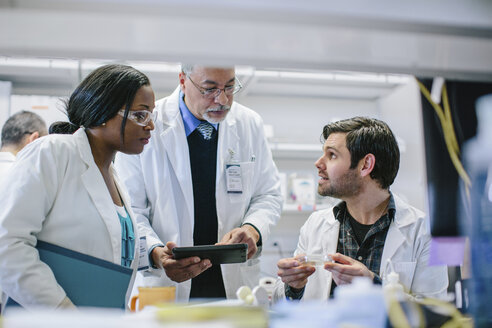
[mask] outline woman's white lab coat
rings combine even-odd
[[[115,163],[119,175],[129,191],[141,234],[146,233],[148,249],[153,245],[174,241],[179,246],[193,246],[194,209],[193,188],[187,139],[179,108],[179,87],[172,95],[157,102],[155,109],[159,114],[150,142],[141,154],[132,156],[121,154],[117,155]],[[278,173],[264,134],[262,121],[259,115],[246,107],[234,102],[226,118],[219,126],[216,178],[216,203],[218,222],[218,241],[228,232],[248,222],[260,230],[263,240],[269,237],[271,227],[276,223],[280,216],[282,203]],[[226,264],[221,267],[227,298],[235,297],[236,290],[243,285],[256,286],[259,282],[260,259],[254,258],[242,264]],[[177,284],[169,279],[163,271],[153,269],[153,274],[146,276],[142,283],[138,277],[136,284],[163,286],[176,285],[177,300],[188,301],[192,280]],[[243,194],[227,194],[225,169],[226,163],[241,163]]]
[[[26,308],[31,308],[35,306],[57,307],[66,295],[62,288],[58,285],[49,267],[39,260],[38,254],[35,248],[37,240],[48,242],[121,265],[121,243],[122,235],[120,222],[110,194],[99,170],[94,161],[89,143],[84,129],[80,129],[73,135],[50,135],[39,139],[25,147],[18,155],[17,160],[0,187],[0,279],[4,292]],[[115,180],[121,196],[131,216],[130,202],[126,193],[115,175]],[[136,235],[135,259],[132,264],[135,274],[138,263],[138,233],[134,228]],[[132,219],[135,228],[137,223]]]
[[[379,274],[385,284],[385,275],[391,270],[386,260],[390,259],[396,271],[399,275],[399,280],[406,290],[412,294],[426,297],[441,298],[445,297],[448,285],[447,266],[429,266],[430,246],[431,237],[428,232],[425,220],[425,214],[402,201],[398,196],[394,195],[396,210],[394,221],[390,225],[384,246]],[[340,222],[335,219],[332,208],[325,210],[317,211],[312,214],[301,229],[298,245],[295,254],[331,254],[336,253]],[[316,268],[315,273],[308,278],[302,300],[326,300],[329,296],[332,280],[332,274],[322,268]],[[276,282],[274,296],[276,300],[284,298],[284,285],[279,278]]]

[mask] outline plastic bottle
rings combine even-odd
[[[392,263],[390,259],[388,259],[388,263],[390,267],[391,271],[390,273],[386,275],[386,281],[383,287],[383,291],[385,299],[387,306],[394,301],[403,301],[405,296],[404,287],[400,284],[399,279],[399,274],[395,271]]]
[[[405,293],[404,286],[399,281],[399,274],[395,271],[392,263],[390,259],[387,260],[391,271],[387,274],[383,284],[383,292],[386,304],[387,311],[390,324],[393,327],[401,327],[403,328],[418,327],[422,326],[421,317],[421,313],[411,301],[413,299],[410,295]]]

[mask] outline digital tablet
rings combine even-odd
[[[173,254],[175,259],[181,259],[196,256],[202,259],[209,259],[213,264],[241,263],[247,261],[247,250],[248,248],[246,243],[239,244],[215,245],[204,245],[188,247],[176,247],[172,249]]]

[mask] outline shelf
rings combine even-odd
[[[273,157],[278,158],[301,159],[307,159],[311,160],[316,159],[320,157],[322,153],[322,144],[306,144],[284,143],[270,143],[270,148],[272,151]]]

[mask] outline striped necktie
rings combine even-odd
[[[210,123],[206,121],[202,121],[197,127],[197,128],[204,138],[206,140],[210,140],[214,128]]]

